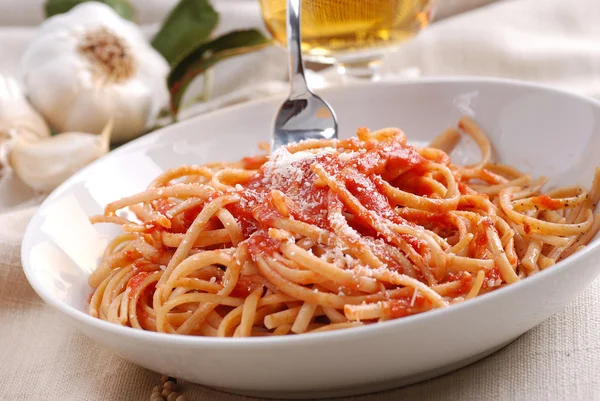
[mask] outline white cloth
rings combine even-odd
[[[437,22],[397,52],[386,57],[383,69],[386,79],[410,78],[416,75],[477,75],[502,76],[542,82],[569,90],[598,97],[600,88],[600,0],[441,0]],[[0,400],[127,400],[148,399],[153,386],[158,384],[159,376],[127,362],[94,344],[67,325],[35,295],[25,280],[19,261],[19,245],[23,230],[39,199],[15,180],[0,189]],[[600,282],[596,281],[572,305],[489,358],[449,375],[402,389],[356,398],[361,401],[409,399],[446,400],[598,400],[600,396]],[[186,111],[184,115],[192,115],[252,98],[285,91],[286,59],[280,48],[274,48],[228,61],[216,67],[212,101]],[[42,0],[0,1],[0,73],[19,75],[19,59],[42,17]],[[222,15],[219,31],[262,25],[256,0],[214,0]],[[150,34],[176,0],[132,0],[138,9],[138,17]],[[186,383],[183,390],[188,400],[241,400],[245,399]],[[324,71],[314,82],[322,86],[339,83],[334,71]]]

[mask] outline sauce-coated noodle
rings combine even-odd
[[[203,166],[183,166],[161,174],[146,191],[107,205],[104,216],[93,216],[92,222],[121,224],[125,232],[109,245],[98,269],[88,279],[94,289],[89,308],[90,315],[122,325],[160,332],[209,336],[262,336],[325,331],[360,326],[445,307],[516,282],[549,267],[583,247],[600,229],[600,216],[594,213],[600,194],[600,169],[596,173],[590,192],[577,186],[540,192],[545,180],[535,180],[511,167],[490,162],[490,142],[473,121],[464,117],[457,126],[481,147],[482,160],[470,166],[453,165],[447,155],[458,142],[458,130],[450,129],[434,140],[431,147],[418,149],[406,144],[406,136],[396,128],[372,132],[360,128],[357,138],[335,141],[306,141],[278,150],[270,160],[265,156],[246,158],[236,163],[214,163]],[[116,214],[126,207],[138,217],[133,222]]]

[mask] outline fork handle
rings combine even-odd
[[[310,93],[305,77],[301,46],[301,27],[300,23],[301,13],[300,0],[287,0],[287,20],[286,24],[289,61],[290,87],[290,99],[295,99],[300,98]]]

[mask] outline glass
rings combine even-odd
[[[302,49],[306,60],[320,63],[335,64],[341,74],[377,79],[381,59],[386,52],[393,51],[403,42],[411,38],[428,25],[433,15],[433,10],[436,0],[301,0],[301,11]],[[268,29],[276,40],[282,45],[286,45],[286,0],[260,0],[262,15]]]

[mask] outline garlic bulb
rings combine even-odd
[[[64,133],[36,141],[31,141],[18,137],[13,142],[8,153],[8,161],[15,174],[33,189],[44,192],[50,191],[54,189],[78,170],[108,152],[111,132],[113,128],[113,123],[110,119],[100,135],[74,132]]]
[[[31,141],[37,139],[50,136],[50,131],[46,123],[43,119],[31,106],[26,100],[17,83],[13,78],[7,77],[0,75],[0,141],[7,141],[11,137],[18,136]]]
[[[29,99],[56,131],[63,132],[69,131],[99,133],[110,118],[114,120],[113,142],[122,143],[141,134],[168,99],[166,80],[169,68],[165,59],[151,47],[137,25],[122,18],[107,5],[96,2],[85,2],[73,8],[69,12],[51,17],[42,23],[35,38],[26,51],[22,59],[23,77]]]

